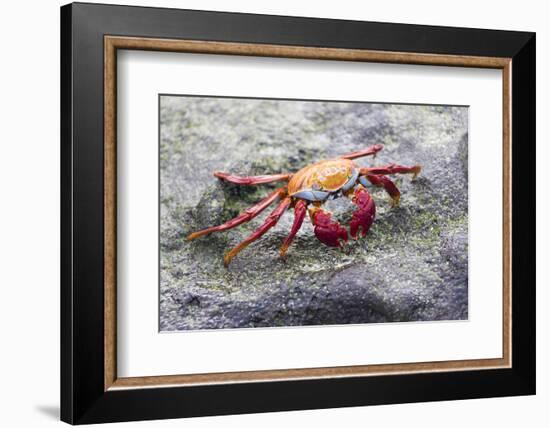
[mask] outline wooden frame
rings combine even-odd
[[[511,362],[510,271],[511,237],[508,225],[511,217],[510,194],[511,190],[510,139],[510,58],[417,54],[398,52],[380,52],[363,50],[319,48],[185,40],[174,40],[111,36],[105,36],[105,91],[105,236],[105,389],[173,385],[208,384],[282,379],[329,378],[349,376],[477,369],[510,367]],[[503,357],[499,359],[486,359],[398,364],[334,367],[207,374],[117,378],[116,371],[116,167],[116,49],[129,49],[191,53],[266,56],[275,57],[378,62],[489,68],[501,69],[503,74],[503,214],[503,279]]]
[[[534,233],[534,222],[519,223],[531,214],[512,210],[513,203],[534,204],[534,197],[529,191],[526,196],[513,189],[534,188],[534,171],[525,167],[534,150],[534,34],[388,24],[356,23],[324,20],[200,12],[157,9],[76,4],[62,8],[62,129],[62,189],[64,196],[62,227],[62,419],[72,423],[124,420],[378,403],[534,393],[534,311],[534,258],[525,261],[525,253],[534,252],[533,243],[527,239]],[[503,74],[503,358],[491,359],[264,371],[134,378],[116,378],[116,53],[117,49],[124,49],[380,62],[490,68],[501,69]],[[296,403],[280,398],[271,404],[258,404],[244,408],[233,399],[229,404],[210,408],[196,401],[201,394],[243,394],[250,397],[258,388],[275,387],[288,394],[289,387],[310,393],[322,384],[330,399],[298,397]],[[415,397],[399,394],[389,386],[383,398],[376,397],[371,393],[342,401],[337,392],[346,381],[357,392],[381,382],[393,385],[396,378],[423,388],[429,381],[438,383],[430,391]],[[246,40],[248,32],[222,40],[211,23],[241,19],[247,28],[269,23],[259,40]],[[91,226],[94,231],[102,230],[102,239],[92,238],[93,253],[76,245],[84,237],[83,227],[90,227],[74,203],[79,201],[101,215],[103,223],[95,221]],[[350,36],[347,40],[339,38],[337,29],[355,27],[358,35],[367,32],[380,35],[391,28],[394,39],[389,45],[349,47],[364,40]],[[165,22],[196,22],[198,16],[201,24],[197,30],[203,37],[181,31],[177,38],[160,30]],[[313,28],[302,37],[283,44],[275,38],[275,29],[282,24],[298,29],[305,25]],[[428,42],[420,49],[406,43],[407,37],[420,33],[430,36],[447,35],[445,47],[432,48]],[[91,79],[97,85],[103,80],[103,99],[95,97],[90,113],[80,105],[88,95],[78,91]],[[151,408],[130,410],[128,403],[143,402],[145,396],[157,396],[153,400],[172,400],[171,410],[163,413]],[[118,28],[104,28],[101,17],[108,13],[131,16]],[[73,54],[79,44],[92,41],[96,50],[78,64]],[[93,278],[82,278],[76,256],[89,258]],[[87,362],[81,349],[92,336],[92,348],[103,357]],[[157,18],[155,31],[139,28],[135,22],[146,15]],[[93,165],[82,171],[84,163],[76,151],[94,150]],[[333,27],[332,39],[320,46],[307,40],[324,33]],[[475,39],[480,33],[494,44],[493,50],[477,49]],[[104,297],[91,305],[78,299],[95,291]],[[526,133],[521,151],[511,141],[519,131]],[[466,386],[474,379],[487,383],[481,390],[469,391]],[[83,139],[78,132],[94,126],[94,140]],[[80,24],[86,15],[94,34],[87,34]],[[94,313],[91,320],[85,319],[87,312],[102,307],[103,318]],[[92,79],[79,68],[85,64],[94,68]],[[183,395],[192,406],[177,407],[177,399]],[[78,180],[83,173],[91,180],[91,185]],[[442,390],[453,381],[455,391]],[[102,399],[92,405],[91,396]],[[463,386],[456,391],[457,378]],[[451,36],[460,33],[454,44]],[[151,387],[163,386],[162,392]]]

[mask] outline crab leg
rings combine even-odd
[[[376,210],[374,202],[367,190],[361,186],[358,186],[352,198],[352,202],[357,205],[357,209],[354,211],[350,225],[350,234],[355,240],[360,231],[362,237],[365,237],[374,220]]]
[[[331,213],[328,212],[318,207],[310,208],[310,215],[314,228],[314,232],[317,238],[323,243],[328,246],[343,248],[342,241],[347,242],[348,240],[348,235],[347,230],[336,221],[331,221]]]
[[[187,238],[189,241],[199,237],[213,232],[222,231],[233,228],[245,222],[249,221],[258,215],[277,199],[286,195],[286,188],[277,189],[277,190],[255,205],[247,209],[242,213],[236,217],[220,225],[207,228],[190,234]]]
[[[400,198],[400,191],[396,186],[394,182],[387,177],[383,175],[368,174],[360,177],[361,184],[366,185],[365,178],[373,185],[379,187],[383,187],[392,199],[392,206],[396,206],[399,202]]]
[[[375,155],[375,154],[383,149],[383,145],[379,144],[375,144],[375,145],[370,146],[365,149],[358,151],[345,154],[341,156],[340,157],[340,158],[345,159],[353,159],[357,158],[371,155]]]
[[[293,174],[278,174],[272,175],[250,176],[242,176],[232,175],[227,173],[221,172],[214,172],[214,176],[215,176],[221,180],[236,184],[245,185],[251,185],[267,183],[284,180],[288,181]]]
[[[261,226],[244,240],[227,253],[224,258],[224,263],[226,267],[228,266],[234,256],[253,242],[258,239],[274,226],[275,226],[280,218],[290,205],[291,199],[288,197],[281,201],[281,202],[269,215]]]
[[[307,204],[302,200],[298,200],[294,207],[294,220],[293,225],[289,234],[280,249],[280,256],[284,257],[295,236],[302,225],[304,219],[306,214],[307,208]]]
[[[413,180],[421,171],[421,166],[417,165],[413,166],[405,166],[394,164],[390,164],[385,166],[380,167],[362,168],[360,170],[360,175],[365,175],[372,174],[379,175],[398,174],[402,174],[413,173]]]

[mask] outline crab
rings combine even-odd
[[[349,233],[353,239],[365,237],[375,218],[376,210],[374,201],[367,189],[372,186],[384,188],[390,197],[392,206],[398,205],[400,198],[400,192],[388,175],[397,174],[412,174],[414,180],[421,170],[421,166],[403,166],[394,163],[378,167],[361,167],[352,160],[367,156],[374,156],[384,147],[380,144],[376,144],[359,151],[344,154],[335,159],[325,160],[307,166],[295,173],[253,176],[238,176],[223,172],[214,172],[214,176],[222,181],[247,186],[281,181],[286,183],[283,187],[279,188],[258,203],[250,207],[236,217],[220,225],[207,228],[190,234],[186,239],[191,240],[216,232],[224,231],[238,226],[253,219],[278,199],[279,204],[256,230],[224,256],[224,263],[226,267],[237,254],[274,227],[287,210],[293,208],[294,212],[294,220],[290,232],[280,248],[280,256],[284,258],[292,242],[308,213],[317,239],[327,246],[343,248],[348,241],[348,231],[337,221],[333,220],[330,212],[322,208],[323,203],[331,199],[348,196],[356,207],[349,224]]]

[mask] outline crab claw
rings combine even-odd
[[[323,243],[328,246],[343,248],[343,243],[347,243],[348,239],[348,235],[347,230],[336,221],[331,221],[331,214],[319,208],[313,211],[312,218],[314,226],[314,232],[317,238]]]
[[[376,208],[373,200],[367,190],[361,187],[358,187],[355,192],[352,200],[357,206],[356,212],[354,211],[350,225],[350,234],[354,239],[358,239],[358,232],[360,231],[362,237],[365,237],[373,222],[374,221]]]

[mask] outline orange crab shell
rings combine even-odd
[[[336,192],[346,185],[356,174],[356,168],[354,163],[348,159],[333,159],[319,162],[304,168],[294,174],[288,184],[288,190],[289,196],[293,196],[300,192],[310,190],[328,192]]]

